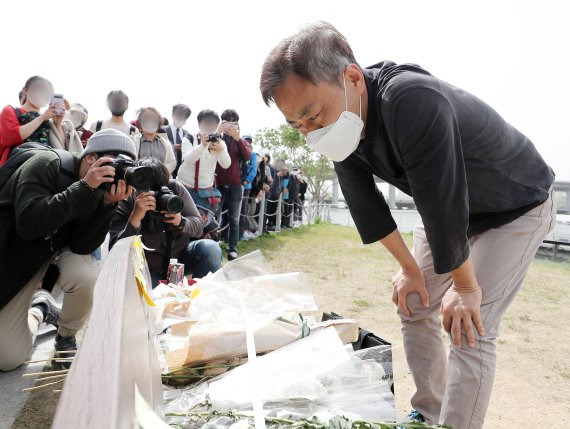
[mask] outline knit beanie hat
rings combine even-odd
[[[118,152],[130,156],[133,160],[136,159],[136,148],[134,142],[125,134],[115,129],[109,128],[96,132],[88,139],[87,144],[82,154],[82,158],[91,153],[98,153],[102,154],[112,152]]]

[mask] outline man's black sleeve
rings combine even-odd
[[[339,163],[334,163],[334,167],[339,180],[340,187],[362,240],[363,244],[369,244],[381,240],[392,232],[398,228],[392,216],[389,208],[382,194],[377,187],[372,174],[360,166],[353,160],[349,158]]]
[[[392,133],[401,152],[402,160],[410,186],[413,198],[423,222],[434,262],[434,271],[439,274],[450,272],[463,264],[469,256],[467,233],[469,218],[468,191],[461,141],[454,110],[446,98],[436,90],[428,88],[415,88],[407,90],[394,100],[391,110],[392,117],[388,118],[387,125],[392,127]]]
[[[109,251],[117,241],[123,238],[140,234],[141,228],[137,228],[133,227],[129,220],[134,207],[134,197],[132,196],[126,200],[120,201],[117,207],[116,212],[112,220],[110,230]]]

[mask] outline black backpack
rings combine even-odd
[[[9,179],[16,171],[16,170],[34,155],[46,151],[51,151],[56,153],[60,159],[60,173],[58,185],[58,191],[60,192],[66,189],[77,180],[75,172],[75,162],[73,156],[67,151],[58,149],[54,149],[40,143],[32,142],[27,142],[15,147],[11,152],[4,165],[0,169],[0,190],[7,183]]]

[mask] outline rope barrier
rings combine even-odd
[[[250,215],[240,213],[240,218],[257,220],[258,222],[273,217],[277,217],[277,220],[281,219],[281,224],[291,224],[291,216],[293,216],[302,222],[305,214],[309,223],[314,219],[318,217],[327,216],[327,212],[330,208],[330,205],[321,203],[310,203],[307,207],[304,203],[300,203],[294,200],[293,202],[289,203],[280,198],[276,200],[267,199],[266,197],[262,198],[262,201],[257,201],[257,197],[252,197],[242,196],[242,203],[246,200],[255,200],[256,205],[264,201],[264,207],[261,208],[258,214]],[[281,203],[278,207],[293,207],[290,213],[286,214],[282,209],[280,212],[279,208],[273,213],[266,213],[264,210],[267,203]],[[221,233],[230,227],[229,223],[227,223],[222,227],[217,229],[218,233]],[[229,208],[220,213],[220,218],[229,212]],[[296,213],[296,208],[302,208],[300,219],[299,218],[299,213]],[[330,211],[328,216],[330,217]],[[262,227],[260,226],[260,232]]]

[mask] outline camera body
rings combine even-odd
[[[214,133],[210,134],[209,133],[207,141],[210,143],[214,143],[221,139],[221,135]]]
[[[115,171],[114,182],[110,183],[110,182],[102,184],[101,188],[107,191],[111,189],[112,184],[117,184],[119,180],[123,180],[130,186],[140,191],[149,191],[154,181],[154,175],[152,167],[140,166],[138,161],[135,161],[124,155],[120,154],[115,158],[113,162],[107,163],[102,165],[115,167]]]
[[[171,214],[181,213],[184,207],[184,203],[183,198],[179,196],[174,194],[168,187],[164,186],[159,190],[154,192],[154,197],[156,201],[156,211],[152,213],[152,217],[159,219],[165,219],[164,213],[160,213],[164,211]]]

